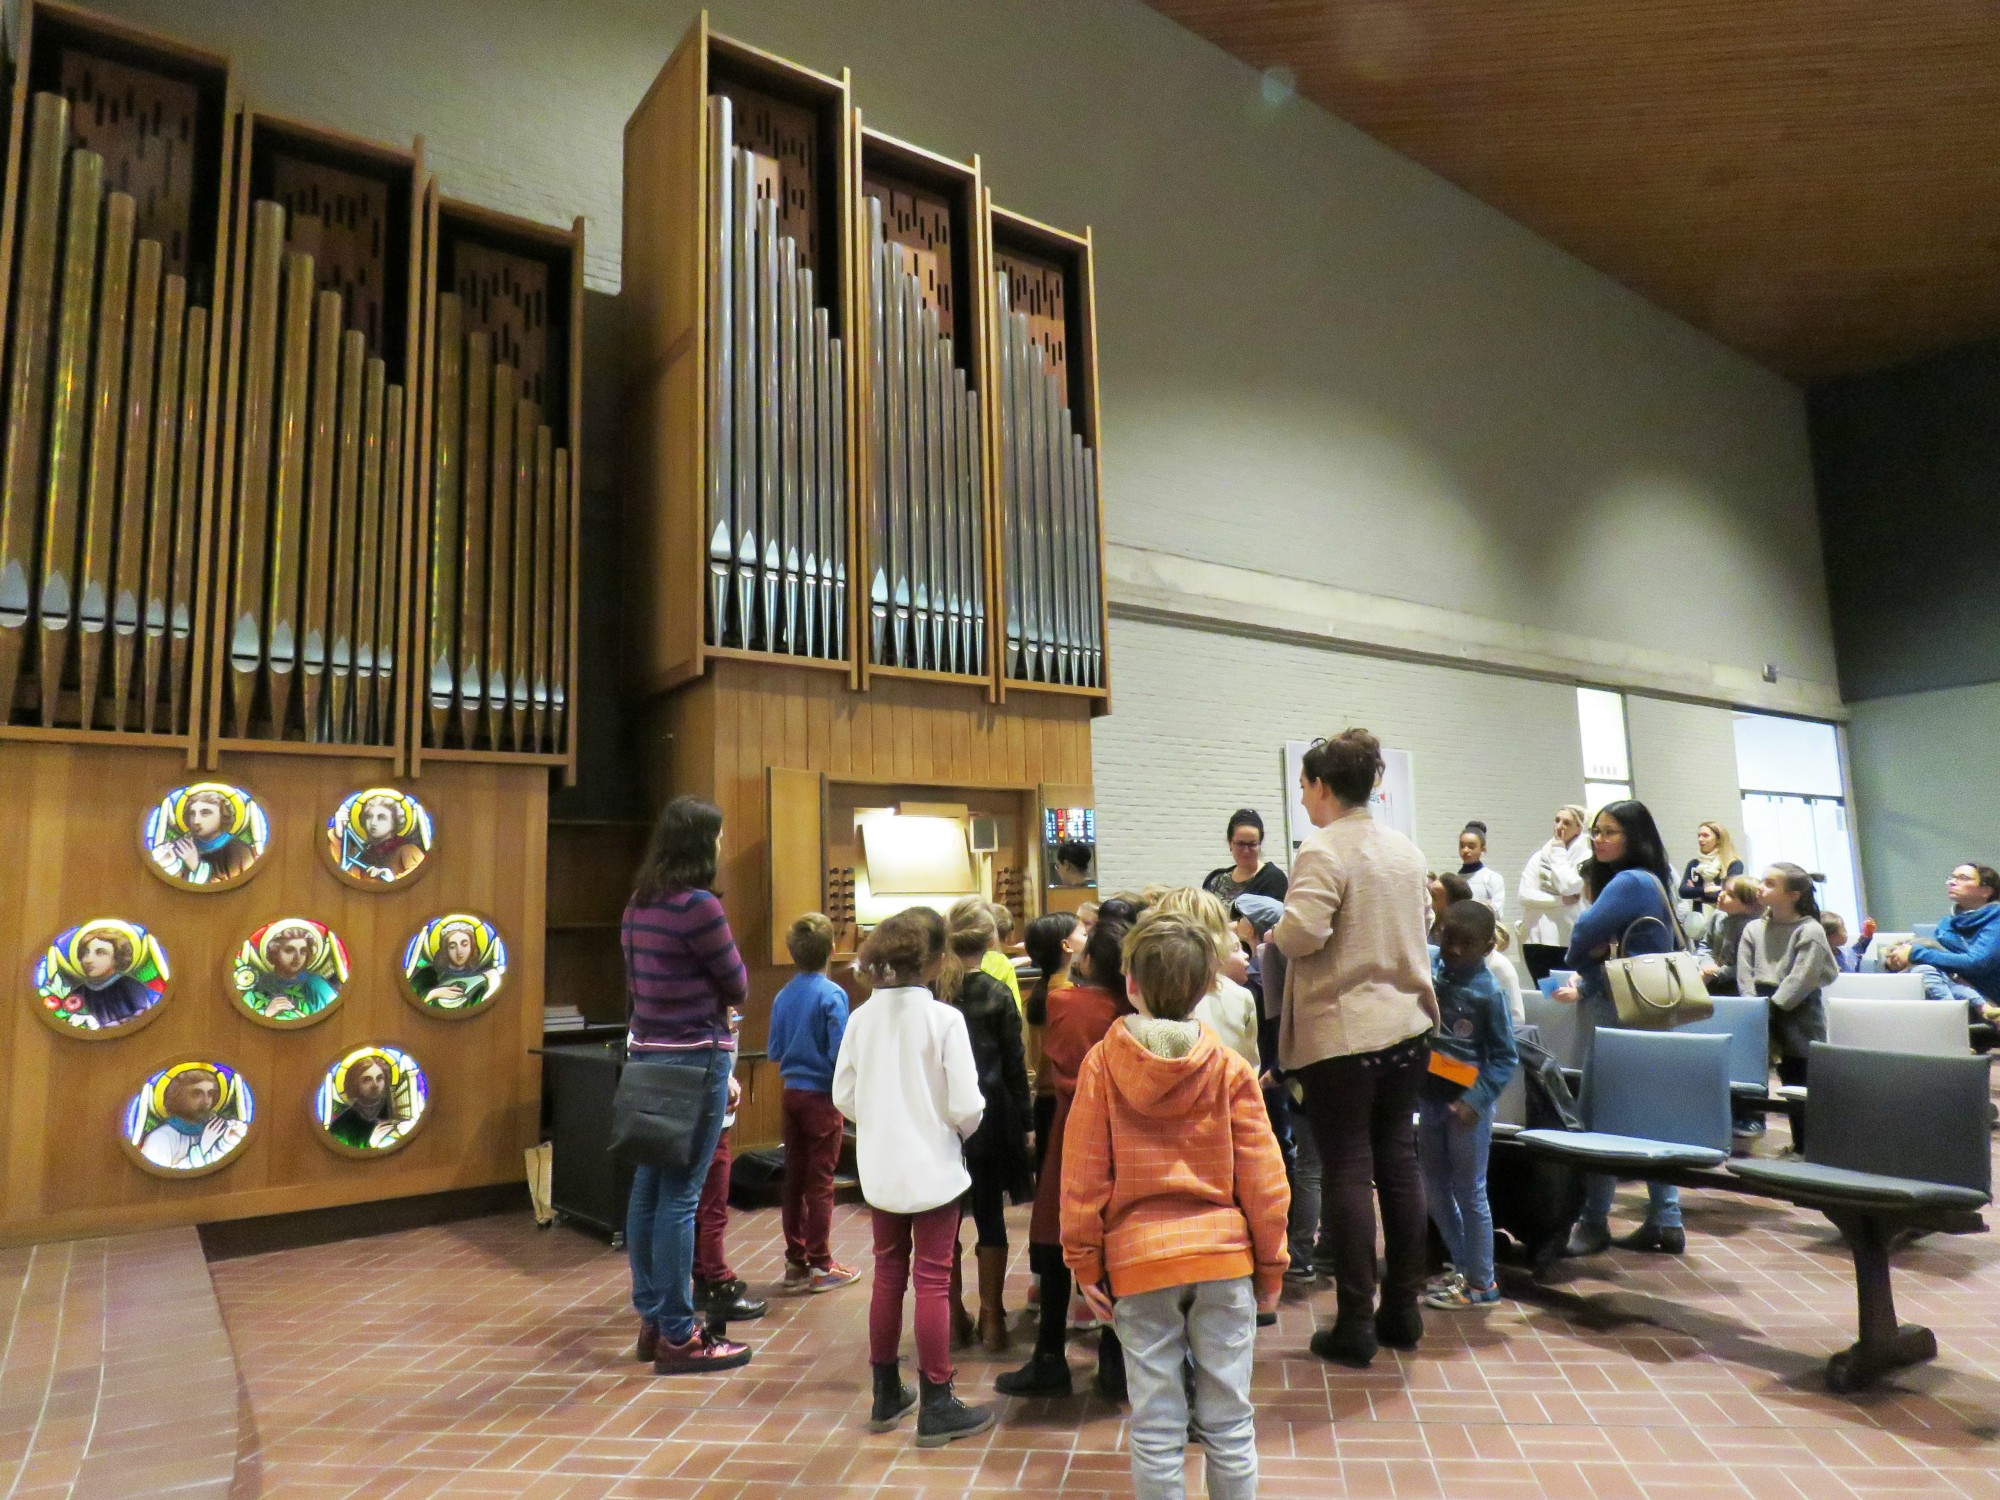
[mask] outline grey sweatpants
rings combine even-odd
[[[1184,1455],[1190,1431],[1185,1367],[1192,1363],[1196,1426],[1206,1453],[1207,1493],[1211,1500],[1255,1500],[1257,1485],[1254,1410],[1250,1398],[1256,1307],[1250,1278],[1176,1286],[1117,1299],[1113,1321],[1124,1351],[1131,1410],[1130,1442],[1135,1500],[1185,1500]]]

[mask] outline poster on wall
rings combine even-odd
[[[1414,761],[1411,752],[1384,746],[1382,752],[1385,770],[1369,804],[1375,819],[1416,841],[1414,798]],[[1312,826],[1298,790],[1305,755],[1316,741],[1298,740],[1286,742],[1283,749],[1283,776],[1286,798],[1287,866],[1311,831]]]

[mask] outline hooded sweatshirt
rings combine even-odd
[[[1989,1000],[2000,1003],[2000,901],[1967,911],[1955,910],[1940,923],[1931,942],[1911,947],[1911,963],[1931,966],[1978,990]]]
[[[1109,1282],[1113,1296],[1129,1296],[1168,1287],[1251,1276],[1261,1297],[1277,1293],[1289,1261],[1285,1235],[1290,1199],[1284,1165],[1253,1071],[1206,1027],[1135,1018],[1115,1025],[1084,1061],[1064,1134],[1061,1230],[1065,1259],[1081,1284]]]

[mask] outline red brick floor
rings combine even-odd
[[[196,1231],[178,1228],[115,1239],[93,1239],[0,1250],[0,1495],[9,1500],[124,1500],[137,1496],[171,1496],[175,1500],[217,1500],[228,1492],[238,1443],[236,1370]]]
[[[1129,1496],[1121,1414],[1094,1398],[1012,1405],[990,1435],[933,1452],[915,1450],[910,1431],[867,1433],[866,1283],[816,1298],[774,1301],[769,1318],[738,1328],[758,1346],[754,1364],[730,1377],[662,1380],[631,1361],[624,1257],[567,1228],[538,1232],[525,1214],[216,1264],[211,1269],[240,1364],[245,1402],[236,1495],[405,1499],[433,1495],[758,1500],[782,1497]],[[1383,1357],[1365,1374],[1331,1369],[1304,1352],[1315,1314],[1332,1294],[1292,1300],[1261,1338],[1256,1387],[1265,1496],[1589,1500],[1890,1500],[1902,1496],[2000,1500],[2000,1245],[1987,1237],[1932,1238],[1897,1256],[1899,1311],[1938,1332],[1940,1359],[1858,1400],[1825,1394],[1818,1364],[1854,1338],[1850,1263],[1825,1220],[1767,1202],[1694,1192],[1687,1196],[1690,1254],[1682,1261],[1620,1253],[1564,1266],[1560,1283],[1478,1313],[1433,1315],[1420,1353]],[[736,1215],[730,1236],[738,1273],[765,1283],[781,1268],[775,1213]],[[836,1214],[836,1254],[866,1267],[866,1217],[848,1207]],[[977,1399],[1005,1360],[976,1354],[961,1364],[961,1394]]]

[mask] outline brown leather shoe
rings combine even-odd
[[[658,1343],[658,1327],[653,1321],[641,1319],[636,1341],[635,1356],[638,1362],[651,1362],[655,1359]]]

